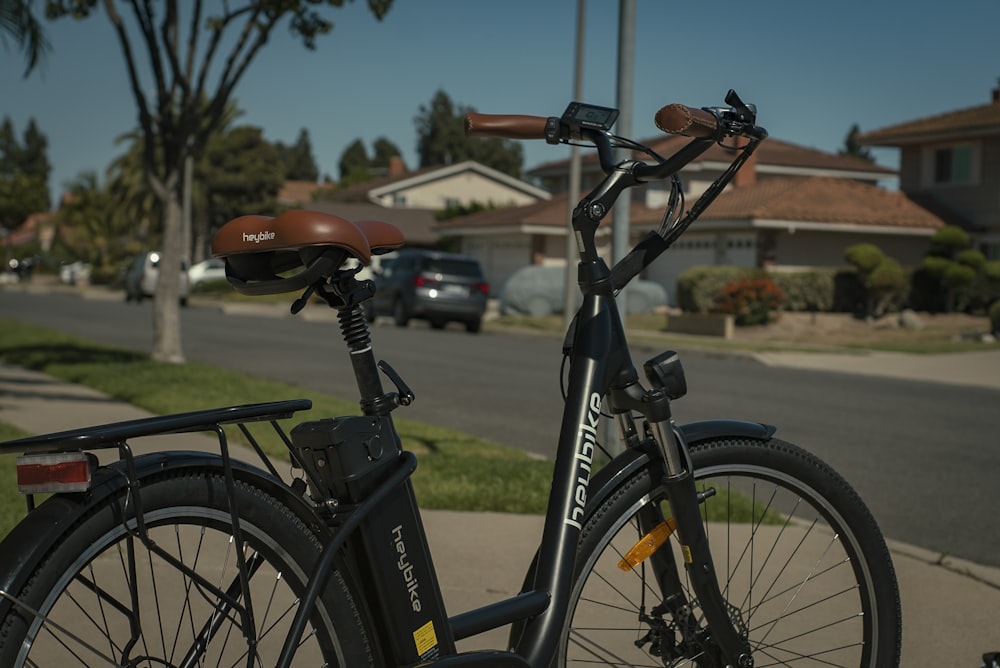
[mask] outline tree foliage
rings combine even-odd
[[[9,230],[18,227],[32,213],[48,211],[50,207],[48,180],[51,169],[47,156],[47,139],[31,118],[23,136],[23,142],[19,141],[10,118],[6,117],[0,127],[0,227]]]
[[[44,34],[41,23],[32,11],[33,7],[31,1],[15,0],[0,0],[0,41],[8,48],[8,39],[12,40],[23,53],[26,63],[25,77],[29,75],[51,48]]]
[[[845,138],[844,148],[838,153],[841,155],[853,156],[869,162],[874,162],[874,158],[869,149],[860,144],[858,138],[861,133],[858,124],[853,124]]]
[[[388,170],[392,158],[401,156],[402,154],[397,145],[392,142],[384,136],[380,136],[373,141],[373,156],[371,162],[371,168],[374,170]]]
[[[455,105],[444,90],[438,90],[428,105],[421,105],[414,120],[417,131],[417,150],[421,167],[444,166],[469,160],[473,160],[514,177],[520,177],[523,164],[523,148],[519,143],[501,138],[467,139],[464,133],[464,118],[466,113],[476,111],[473,107]]]
[[[237,0],[221,3],[138,2],[122,0],[45,0],[45,15],[51,19],[71,18],[83,21],[100,12],[111,22],[125,61],[127,77],[135,103],[141,132],[145,176],[161,205],[162,253],[165,266],[179,266],[182,255],[182,203],[184,199],[184,170],[188,157],[201,155],[213,130],[219,126],[235,89],[278,25],[286,22],[291,32],[307,49],[314,49],[318,37],[331,31],[333,24],[324,10],[343,6],[345,0]],[[178,303],[181,282],[174,272],[164,272],[157,284],[153,323],[153,358],[166,361],[183,361]],[[380,20],[389,9],[393,0],[367,0],[368,9]],[[32,0],[4,0],[3,8],[10,6],[30,14]]]
[[[347,146],[341,154],[338,164],[340,179],[340,185],[344,186],[365,181],[371,178],[371,161],[368,155],[366,147],[361,139],[356,139]]]
[[[290,180],[315,181],[319,180],[319,170],[314,157],[308,131],[304,127],[300,131],[295,143],[290,146],[286,146],[279,142],[276,146],[278,157],[283,169],[284,178]]]
[[[864,292],[864,302],[863,315],[867,318],[882,316],[888,307],[905,288],[907,284],[907,274],[896,259],[886,256],[879,247],[869,243],[859,243],[845,249],[845,260],[856,268],[859,283]]]

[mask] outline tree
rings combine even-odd
[[[262,130],[258,127],[239,126],[226,133],[217,133],[209,142],[203,158],[196,165],[195,180],[203,190],[202,205],[197,208],[196,245],[206,246],[213,235],[228,220],[247,213],[273,215],[278,213],[277,194],[284,180],[282,164],[278,157],[281,149],[264,139]]]
[[[69,197],[57,214],[59,242],[76,258],[85,259],[94,265],[93,278],[105,278],[113,276],[116,264],[130,250],[137,250],[130,247],[131,220],[126,216],[108,187],[100,185],[97,173],[90,171],[81,174],[69,184]]]
[[[344,186],[362,182],[371,178],[371,162],[364,144],[361,139],[356,139],[343,150],[338,165],[340,176],[340,185]]]
[[[319,170],[314,158],[308,131],[302,128],[295,143],[287,147],[279,142],[276,146],[279,153],[279,159],[284,169],[284,178],[290,180],[317,181],[319,177]]]
[[[468,160],[472,160],[519,178],[523,163],[523,147],[518,143],[510,140],[495,138],[468,140],[464,134],[464,118],[466,113],[475,111],[473,107],[455,106],[444,90],[439,90],[432,99],[429,106],[421,105],[414,120],[417,130],[417,150],[421,167],[449,165]]]
[[[869,318],[882,315],[889,304],[906,287],[906,274],[899,262],[893,258],[886,256],[878,246],[868,243],[860,243],[845,249],[845,260],[856,268],[859,282],[864,294],[864,317]]]
[[[46,154],[47,140],[37,127],[32,118],[24,135],[24,146],[19,142],[10,119],[6,117],[0,127],[0,227],[10,230],[21,224],[30,214],[49,210],[50,204],[47,182],[50,169]]]
[[[373,143],[373,156],[371,162],[371,168],[374,170],[388,170],[392,158],[401,156],[401,152],[395,144],[383,136],[379,136]]]
[[[69,16],[82,21],[96,14],[99,5],[114,28],[125,61],[128,80],[136,105],[143,141],[144,174],[161,206],[162,251],[164,266],[179,266],[182,256],[182,203],[184,199],[184,169],[188,156],[199,156],[213,130],[219,125],[234,90],[279,23],[287,19],[290,30],[309,49],[314,49],[317,37],[329,32],[333,25],[316,6],[341,7],[345,0],[244,0],[240,2],[214,3],[206,10],[202,2],[178,3],[129,2],[112,0],[46,0],[46,16],[56,20]],[[153,359],[175,362],[183,361],[179,307],[180,278],[172,272],[164,272],[157,284],[153,323]],[[368,7],[379,20],[388,12],[393,0],[368,0]],[[23,12],[30,10],[31,0],[1,0]],[[128,23],[122,13],[129,14],[135,24]]]
[[[30,1],[26,2],[22,0],[0,0],[0,39],[7,47],[7,37],[12,38],[24,55],[27,65],[24,73],[25,77],[32,71],[51,48],[45,37],[40,23],[33,13]]]
[[[871,154],[870,150],[862,146],[858,141],[858,136],[861,135],[859,126],[855,123],[850,129],[845,139],[845,147],[838,153],[841,155],[853,156],[869,162],[874,162],[874,158]]]

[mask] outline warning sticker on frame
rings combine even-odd
[[[433,621],[428,621],[426,624],[414,631],[413,635],[417,652],[421,659],[426,659],[425,654],[437,648],[438,643],[433,623]]]

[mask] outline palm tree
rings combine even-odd
[[[0,41],[7,45],[6,37],[12,38],[20,50],[24,52],[27,64],[24,75],[26,78],[51,48],[45,36],[40,23],[31,10],[31,0],[0,0]]]

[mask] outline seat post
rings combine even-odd
[[[343,336],[348,348],[353,369],[360,395],[360,405],[365,415],[387,415],[395,406],[390,397],[385,394],[372,347],[369,326],[360,305],[354,304],[337,307],[338,319]]]

